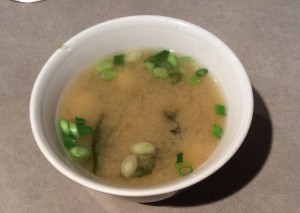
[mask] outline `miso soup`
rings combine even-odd
[[[73,77],[65,88],[60,100],[57,111],[57,116],[60,138],[71,159],[83,169],[108,182],[128,186],[149,186],[163,184],[191,174],[206,161],[216,148],[225,129],[226,117],[226,104],[220,86],[208,69],[195,61],[192,57],[166,50],[161,51],[144,49],[124,51],[110,55],[85,68]]]

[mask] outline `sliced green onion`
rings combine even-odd
[[[125,61],[128,62],[133,62],[137,61],[141,58],[143,54],[142,51],[138,50],[133,50],[125,54]]]
[[[75,122],[77,126],[84,125],[85,125],[85,119],[77,117],[75,117]]]
[[[224,116],[226,116],[226,109],[224,105],[215,105],[215,108],[216,114]]]
[[[64,136],[65,135],[72,135],[76,137],[80,136],[78,134],[77,126],[74,123],[66,121],[67,120],[61,119],[59,121],[59,125],[61,130]]]
[[[78,129],[79,134],[82,135],[87,135],[93,133],[93,131],[92,127],[84,125],[81,125],[77,127]]]
[[[223,129],[217,125],[215,124],[213,127],[212,134],[216,137],[220,139],[221,139],[221,138],[223,134]]]
[[[72,137],[68,135],[63,135],[63,140],[64,146],[68,148],[72,148],[76,146],[77,145],[76,140]]]
[[[102,61],[96,65],[96,67],[99,72],[103,72],[112,70],[114,67],[113,63],[109,60],[106,60]]]
[[[119,54],[121,55],[115,55],[114,58],[113,63],[116,65],[124,65],[124,56],[126,55],[122,54]]]
[[[199,77],[201,77],[207,74],[208,72],[209,71],[205,68],[200,68],[202,69],[197,70],[196,75]]]
[[[169,76],[169,80],[172,84],[176,84],[177,83],[181,80],[182,76],[182,73],[178,72],[174,73],[170,73]]]
[[[153,74],[154,76],[160,78],[165,79],[169,77],[169,71],[164,67],[156,67],[155,69],[154,67]]]
[[[133,155],[131,155],[127,157],[123,160],[121,167],[121,172],[122,176],[126,177],[124,178],[128,178],[132,176],[133,176],[137,168],[137,157]]]
[[[173,68],[177,68],[178,66],[178,61],[176,56],[171,53],[169,53],[167,60],[172,66]]]
[[[176,163],[180,163],[183,162],[183,153],[179,153],[177,154]]]
[[[179,172],[177,173],[181,176],[185,176],[193,172],[193,170],[192,166],[188,164],[183,162],[183,163],[180,164],[180,166],[177,171]]]
[[[68,135],[69,135],[70,131],[69,133],[69,122],[63,119],[60,119],[59,121],[59,125],[61,130],[63,134]]]
[[[108,71],[104,71],[100,73],[100,77],[104,80],[108,80],[107,81],[111,80],[115,78],[117,74],[117,72],[113,70],[106,70]]]
[[[149,70],[151,71],[155,68],[155,64],[149,61],[147,61],[143,63],[143,66]]]
[[[168,50],[164,50],[160,52],[155,55],[152,56],[145,61],[149,61],[153,63],[157,66],[161,66],[161,63],[167,60],[167,59],[169,55],[169,51]]]
[[[183,153],[178,153],[177,156],[175,167],[175,168],[180,176],[185,176],[193,172],[193,170],[192,166],[188,163],[183,161]]]
[[[76,147],[71,148],[69,151],[71,157],[74,162],[78,163],[82,163],[89,159],[91,155],[91,154],[90,150],[84,147],[78,146],[74,146]]]
[[[79,135],[77,126],[73,123],[71,122],[69,122],[69,130],[72,135],[76,137],[80,136]]]
[[[190,76],[188,79],[188,83],[192,85],[195,85],[199,83],[200,82],[200,78],[197,76]]]
[[[135,144],[130,147],[130,152],[134,154],[141,155],[143,155],[154,154],[156,149],[155,148],[153,144],[149,142],[140,142]]]

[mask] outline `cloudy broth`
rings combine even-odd
[[[216,113],[216,105],[226,106],[224,97],[218,83],[210,72],[204,76],[193,79],[197,70],[202,67],[189,57],[173,53],[177,59],[176,70],[181,73],[178,82],[173,82],[167,77],[155,76],[153,70],[145,65],[146,60],[160,51],[147,49],[135,60],[126,61],[126,54],[124,64],[114,65],[114,76],[110,79],[102,79],[99,70],[98,62],[85,68],[73,77],[64,90],[59,102],[57,113],[57,118],[73,122],[75,117],[85,118],[86,125],[92,126],[94,133],[76,138],[76,143],[91,150],[97,140],[97,156],[92,155],[87,161],[79,164],[82,168],[103,180],[117,184],[129,186],[148,186],[161,184],[181,178],[175,166],[178,153],[182,153],[183,161],[187,163],[195,170],[205,162],[216,148],[221,139],[212,133],[215,125],[225,129],[225,116]],[[151,171],[144,175],[125,177],[121,175],[121,166],[124,159],[131,154],[129,149],[135,144],[142,141],[150,142],[155,148],[155,162]],[[114,55],[110,55],[98,61],[114,58]]]

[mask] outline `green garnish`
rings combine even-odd
[[[76,146],[77,146],[76,140],[72,137],[68,135],[63,135],[63,140],[64,146],[68,148],[72,148]]]
[[[177,154],[176,163],[182,163],[183,161],[183,153],[179,153]]]
[[[106,60],[102,61],[96,65],[96,67],[99,72],[103,72],[112,70],[114,67],[113,63],[109,60]]]
[[[81,125],[77,127],[78,129],[79,134],[82,135],[87,135],[93,133],[93,129],[89,126],[83,125]]]
[[[192,166],[188,163],[183,161],[183,153],[178,153],[177,156],[175,167],[175,168],[180,176],[185,176],[193,172],[193,170]]]
[[[60,119],[59,121],[59,125],[63,135],[69,135],[71,136],[78,137],[78,132],[77,127],[74,123],[66,121],[67,120]]]
[[[197,76],[190,76],[188,79],[188,83],[192,85],[195,85],[199,83],[200,82],[200,78]]]
[[[224,105],[215,105],[215,108],[216,114],[224,116],[226,116],[226,109]]]
[[[75,117],[75,122],[77,126],[85,125],[85,119],[77,117]]]
[[[85,135],[93,133],[93,130],[91,126],[89,126],[85,125],[85,119],[77,117],[75,117],[75,122],[77,126],[78,133],[81,135]]]
[[[223,134],[223,129],[217,125],[215,124],[213,127],[212,134],[216,137],[220,139],[221,139],[221,138]]]
[[[68,135],[69,135],[69,122],[65,120],[61,119],[59,121],[59,126],[63,134]]]
[[[116,65],[124,65],[124,56],[126,55],[122,54],[119,54],[121,55],[115,55],[114,58],[113,63]]]
[[[126,178],[128,178],[134,176],[134,174],[137,169],[138,160],[136,156],[134,155],[130,155],[126,157],[123,161],[121,165],[121,175]]]
[[[155,154],[156,149],[154,145],[152,143],[144,141],[137,143],[131,146],[129,150],[132,154],[139,155],[146,155]]]
[[[171,53],[169,53],[167,60],[172,66],[173,68],[177,68],[178,66],[178,61],[176,56]]]
[[[115,78],[117,74],[117,72],[113,70],[106,70],[108,71],[104,71],[100,73],[100,77],[104,80],[108,80],[107,81],[111,80]]]
[[[78,146],[74,146],[76,147],[71,148],[69,151],[71,157],[74,162],[78,163],[82,163],[89,159],[91,155],[91,154],[90,150],[84,147]]]
[[[197,69],[196,76],[201,77],[207,74],[208,72],[208,70],[206,68],[202,68],[198,70]]]
[[[143,63],[143,66],[150,71],[151,71],[155,68],[155,64],[149,61],[147,61]]]
[[[155,69],[154,67],[153,74],[154,76],[159,78],[166,79],[169,77],[169,71],[164,67],[156,67]]]
[[[71,122],[69,122],[69,130],[72,135],[76,137],[80,136],[79,135],[77,126],[73,123]]]
[[[145,61],[149,61],[155,64],[155,66],[161,66],[163,62],[164,63],[166,61],[169,55],[169,51],[168,50],[164,50],[160,52],[155,55],[152,56]]]
[[[179,172],[177,173],[181,176],[185,176],[193,172],[193,169],[190,164],[184,162],[182,163],[181,164],[177,171]]]
[[[65,147],[70,148],[71,148],[77,145],[76,139],[81,135],[85,135],[93,133],[92,127],[85,125],[85,120],[82,118],[75,117],[75,123],[69,122],[63,119],[60,119],[59,122],[59,126],[61,130],[63,141]]]
[[[137,61],[141,58],[143,54],[141,50],[131,50],[131,51],[126,53],[124,58],[125,62],[133,62]]]

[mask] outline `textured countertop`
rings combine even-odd
[[[196,212],[273,212],[300,212],[300,136],[300,106],[300,2],[296,0],[198,0],[157,0],[153,1],[143,0],[47,0],[39,3],[27,4],[16,3],[9,0],[0,0],[0,7],[0,153],[0,212],[6,213],[33,212],[58,212],[113,212],[141,212],[145,213],[156,212]],[[253,86],[255,102],[253,121],[249,133],[241,147],[231,160],[220,170],[200,183],[167,200],[150,204],[139,204],[123,200],[91,190],[71,181],[51,166],[37,147],[31,131],[29,117],[29,104],[31,91],[35,80],[41,68],[48,58],[60,45],[77,33],[91,26],[110,19],[126,16],[144,14],[170,16],[188,21],[203,27],[221,39],[237,54],[247,71]]]

